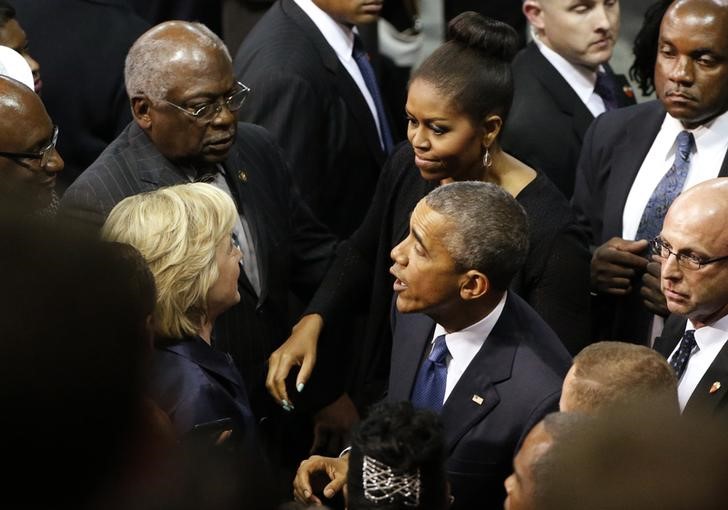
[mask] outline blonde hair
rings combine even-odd
[[[238,215],[232,199],[223,191],[207,183],[188,183],[160,189],[125,198],[113,208],[102,229],[102,235],[106,240],[122,242],[132,245],[143,255],[154,277],[158,293],[155,309],[155,333],[160,337],[173,338],[197,334],[207,314],[207,293],[218,277],[216,254],[217,246],[230,236]]]

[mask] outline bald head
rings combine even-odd
[[[130,49],[125,61],[125,81],[127,92],[130,98],[145,95],[153,99],[160,99],[164,98],[174,82],[178,72],[182,69],[203,69],[213,54],[231,63],[231,58],[227,48],[221,39],[203,24],[183,21],[168,21],[155,26],[140,36]]]
[[[728,215],[728,178],[720,178],[706,181],[682,193],[673,203],[667,213],[660,236],[663,243],[661,273],[661,285],[670,312],[688,317],[696,329],[711,324],[728,314],[728,231],[725,227],[725,219]]]

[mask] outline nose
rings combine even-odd
[[[679,279],[682,274],[680,267],[678,263],[677,257],[674,253],[670,252],[667,257],[662,260],[661,265],[661,279],[674,280]]]
[[[406,239],[398,244],[391,250],[390,255],[391,259],[397,264],[403,266],[407,266],[407,259],[405,254],[406,252],[404,246],[407,241]]]
[[[40,67],[40,66],[38,62],[28,53],[23,51],[22,55],[28,64],[35,78],[39,73]]]
[[[216,105],[216,112],[211,122],[214,125],[223,127],[228,126],[235,123],[237,118],[236,113],[231,111],[226,103],[223,102]]]
[[[692,59],[688,56],[684,56],[680,55],[675,58],[672,67],[670,68],[668,77],[672,82],[680,84],[689,85],[693,83],[694,79],[694,73]]]
[[[64,162],[60,154],[55,147],[47,163],[43,169],[46,173],[52,174],[61,172],[64,168]]]
[[[413,147],[422,150],[427,150],[429,147],[429,142],[423,130],[418,127],[408,127],[408,137],[410,142]]]

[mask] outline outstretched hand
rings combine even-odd
[[[318,338],[323,327],[323,318],[317,314],[304,315],[293,328],[291,335],[278,349],[271,354],[268,361],[268,371],[266,381],[266,387],[275,400],[287,410],[293,410],[292,402],[287,392],[285,382],[291,369],[295,366],[301,367],[297,377],[296,384],[297,391],[302,391],[312,372],[316,362]]]
[[[595,292],[616,295],[626,295],[632,291],[632,280],[637,273],[645,270],[649,261],[641,255],[648,247],[648,241],[644,240],[634,241],[629,241],[616,237],[614,237],[596,249],[591,262],[591,282],[592,288]]]
[[[302,503],[309,504],[322,505],[321,501],[314,493],[311,480],[314,476],[321,473],[325,474],[329,481],[323,488],[323,495],[327,498],[331,498],[338,492],[344,489],[344,495],[346,498],[346,484],[348,469],[348,455],[342,458],[332,457],[313,456],[301,463],[298,469],[293,483],[294,495],[295,500]]]

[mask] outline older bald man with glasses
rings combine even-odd
[[[42,211],[48,209],[55,200],[55,191],[56,177],[65,165],[55,148],[59,130],[52,122],[42,102],[36,93],[25,85],[7,76],[0,76],[0,200],[5,206],[9,205],[27,211]]]
[[[258,419],[281,412],[264,391],[264,367],[268,356],[290,333],[293,312],[289,310],[289,296],[291,292],[305,302],[321,280],[335,246],[335,238],[316,219],[301,199],[278,147],[265,129],[251,124],[238,122],[237,115],[250,89],[234,79],[230,55],[223,42],[203,24],[172,21],[155,26],[141,36],[130,49],[125,62],[125,81],[134,120],[99,157],[66,191],[61,204],[61,214],[90,225],[100,226],[113,207],[125,197],[164,186],[198,180],[210,182],[229,194],[236,204],[239,218],[234,230],[243,253],[239,282],[241,302],[220,317],[215,325],[214,346],[231,354],[247,385],[253,410]]]
[[[655,339],[655,348],[666,357],[678,376],[678,396],[680,407],[684,414],[728,420],[728,231],[725,227],[725,219],[728,215],[728,178],[717,178],[698,184],[678,196],[668,210],[660,235],[652,241],[653,258],[661,263],[660,274],[661,287],[671,315],[666,322],[662,336]]]

